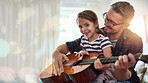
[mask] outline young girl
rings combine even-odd
[[[82,52],[77,54],[76,56],[80,56],[78,57],[85,55],[89,55],[89,53],[91,53],[95,52],[99,53],[99,57],[111,57],[111,46],[112,46],[110,41],[109,41],[108,37],[106,37],[101,34],[98,33],[101,31],[98,26],[99,26],[98,24],[98,20],[97,16],[93,11],[89,10],[85,10],[85,11],[80,12],[77,17],[77,23],[80,29],[80,31],[83,35],[81,39],[81,40],[80,44],[83,50]],[[113,77],[112,72],[114,70],[113,65],[108,64],[102,65],[99,60],[99,59],[95,61],[94,64],[95,69],[102,70],[102,74],[98,75],[98,78],[92,81],[93,82],[100,82],[98,83],[111,82],[115,81],[117,80]]]

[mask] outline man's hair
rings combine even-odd
[[[117,2],[111,5],[111,8],[116,12],[123,16],[123,20],[126,22],[131,23],[129,22],[133,19],[135,11],[133,6],[128,2],[122,1],[118,1],[120,2]]]

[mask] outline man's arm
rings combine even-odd
[[[132,54],[128,54],[128,56],[127,58],[127,55],[119,56],[119,61],[118,59],[115,63],[115,70],[113,74],[117,79],[119,81],[123,82],[127,80],[131,77],[131,71],[130,73],[129,68],[134,66],[136,62],[136,61],[133,55]],[[128,58],[129,57],[131,60],[129,63]]]
[[[64,60],[69,60],[67,56],[65,55],[69,52],[71,52],[72,53],[76,51],[77,52],[81,50],[82,48],[81,49],[80,44],[81,38],[79,38],[75,40],[70,42],[66,42],[66,44],[63,44],[58,47],[53,54],[53,63],[54,67],[53,65],[54,70],[55,71],[53,71],[55,75],[59,75],[64,71],[63,66],[63,64],[62,64]]]
[[[64,71],[63,66],[62,62],[63,64],[63,60],[69,60],[67,56],[66,55],[69,51],[67,45],[65,44],[60,45],[54,52],[53,55],[53,65],[55,66],[52,66],[56,68],[52,68],[55,70],[53,71],[55,75],[59,75]]]
[[[132,55],[128,53],[130,53],[134,54],[138,53],[142,53],[143,48],[143,44],[142,39],[136,34],[131,32],[131,31],[127,31],[129,32],[125,34],[129,36],[127,38],[125,42],[124,40],[124,46],[127,46],[128,44],[128,48],[124,48],[125,52],[122,53],[125,54],[127,55],[127,53],[129,57],[130,56]],[[122,81],[125,80],[122,78],[126,78],[126,82],[127,81],[134,83],[132,82],[137,83],[139,83],[139,79],[135,71],[134,70],[134,66],[136,63],[136,61],[134,57],[133,58],[131,57],[132,58],[132,62],[128,62],[128,64],[127,62],[128,66],[131,66],[126,68],[128,69],[121,71],[123,72],[118,72],[121,70],[117,70],[117,72],[115,68],[115,72],[117,73],[115,73],[117,76],[116,75],[117,79],[118,79]],[[119,61],[123,62],[123,60],[126,58],[122,59]],[[129,75],[130,75],[130,77],[131,78],[127,79]],[[117,64],[121,67],[123,67],[121,66],[123,65]],[[127,77],[122,77],[125,76]],[[118,63],[118,61],[116,62]],[[124,67],[124,64],[123,66]],[[130,74],[131,72],[131,75]]]

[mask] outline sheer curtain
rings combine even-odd
[[[45,68],[50,64],[51,64],[51,56],[53,52],[54,49],[55,51],[56,44],[58,41],[58,36],[59,16],[59,1],[57,0],[0,0],[0,83],[39,83],[39,81],[38,77],[41,71]]]

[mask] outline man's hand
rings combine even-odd
[[[118,81],[125,81],[131,77],[131,73],[128,69],[131,67],[133,67],[135,65],[136,61],[134,57],[131,53],[129,53],[127,58],[127,55],[119,56],[119,61],[118,59],[115,63],[115,69],[114,73],[113,73],[115,77],[116,77]],[[130,61],[128,61],[128,56],[130,59]]]
[[[52,68],[53,66],[52,70],[53,68],[53,72],[57,77],[57,75],[61,75],[62,72],[64,72],[63,65],[63,61],[67,60],[68,61],[69,61],[68,57],[66,55],[69,51],[67,45],[65,44],[63,44],[59,46],[55,51],[52,56],[53,56],[53,64]]]
[[[116,69],[122,70],[123,69],[127,69],[135,65],[136,61],[134,56],[130,53],[129,53],[127,58],[127,55],[119,56],[119,61],[118,59],[115,63]],[[130,59],[130,63],[128,60],[128,56]]]
[[[60,76],[63,71],[64,73],[63,65],[63,61],[67,60],[68,61],[69,61],[68,57],[64,54],[60,53],[56,51],[53,55],[53,61],[52,66],[53,64],[52,68],[53,66],[52,70],[53,68],[53,73],[54,73],[56,77],[57,75]]]

